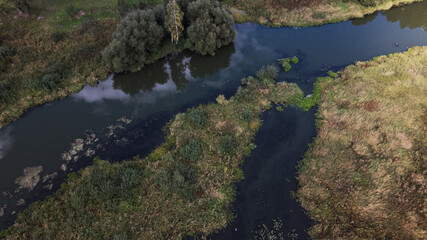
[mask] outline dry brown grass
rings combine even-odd
[[[309,231],[313,238],[330,239],[425,239],[427,235],[427,133],[426,129],[427,89],[427,47],[416,47],[404,53],[378,57],[368,62],[358,62],[342,71],[339,78],[321,82],[322,95],[319,104],[319,111],[321,123],[318,130],[318,136],[300,166],[299,173],[300,189],[298,194],[303,206],[318,223]]]
[[[319,25],[344,21],[354,18],[361,18],[366,15],[371,14],[377,11],[387,10],[394,6],[412,3],[420,0],[404,0],[386,1],[374,7],[367,7],[360,4],[356,1],[348,1],[345,3],[341,1],[290,1],[279,5],[276,1],[268,0],[255,1],[247,0],[238,0],[230,6],[235,7],[234,15],[237,22],[255,21],[261,24],[266,24],[276,26],[308,26]],[[293,3],[298,2],[298,4]]]

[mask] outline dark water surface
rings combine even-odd
[[[92,158],[96,155],[111,161],[120,161],[138,154],[144,156],[163,141],[162,126],[175,114],[195,105],[213,102],[218,94],[233,95],[240,83],[241,78],[254,74],[262,65],[277,64],[276,59],[297,55],[301,62],[288,73],[280,73],[279,80],[295,82],[309,95],[316,77],[324,76],[329,69],[337,70],[356,61],[368,60],[379,55],[404,51],[409,47],[427,44],[427,1],[350,21],[311,28],[268,28],[253,24],[234,25],[238,33],[234,44],[224,48],[214,57],[204,56],[186,52],[177,56],[171,56],[145,68],[139,73],[113,76],[94,87],[87,86],[80,92],[62,100],[32,109],[14,123],[0,130],[0,213],[1,230],[11,224],[18,212],[25,208],[33,201],[43,198],[57,189],[67,173],[91,164]],[[216,239],[249,239],[260,224],[271,225],[273,219],[280,218],[283,222],[283,231],[287,232],[295,228],[301,239],[308,238],[304,231],[311,223],[300,207],[290,196],[290,191],[296,191],[295,166],[307,149],[307,145],[315,135],[314,110],[307,112],[287,107],[283,113],[271,111],[263,115],[264,123],[255,140],[256,149],[244,165],[245,180],[237,185],[238,194],[234,207],[237,218],[230,226],[212,237]],[[32,190],[18,188],[15,179],[22,175],[26,167],[43,167],[38,183]],[[58,176],[44,177],[56,172]]]

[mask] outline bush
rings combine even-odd
[[[197,127],[203,127],[206,121],[206,118],[203,111],[198,109],[193,109],[189,114],[190,121]]]
[[[12,85],[10,82],[6,81],[0,81],[0,104],[4,104],[10,101],[14,96],[13,89],[12,90]]]
[[[202,152],[201,145],[200,141],[197,139],[192,139],[188,141],[188,142],[185,146],[181,147],[180,152],[181,157],[185,159],[190,160],[194,162],[198,159]]]
[[[99,28],[98,21],[95,19],[93,19],[85,18],[81,25],[79,29],[79,33],[81,34],[86,33],[96,34],[95,35],[100,31],[100,26]]]
[[[105,61],[114,72],[133,71],[137,71],[149,61],[149,55],[158,50],[159,45],[164,36],[164,28],[158,24],[157,20],[161,21],[161,19],[156,19],[155,10],[149,9],[147,10],[136,10],[129,13],[126,16],[120,23],[112,36],[112,40],[108,46],[104,49],[103,56]]]
[[[11,49],[7,47],[0,46],[0,72],[5,72],[7,69],[7,65],[10,63],[11,59],[15,54],[15,52]]]
[[[193,186],[196,181],[194,175],[194,170],[188,165],[182,163],[178,163],[172,170],[168,169],[164,169],[157,178],[157,183],[161,189],[175,193],[183,197],[188,200],[192,200],[195,198],[195,194]]]
[[[299,60],[295,55],[294,57],[292,57],[290,61],[295,64],[298,64]]]
[[[72,18],[77,15],[78,11],[78,9],[73,5],[72,4],[68,5],[66,8],[65,6],[65,10],[64,10],[67,16],[71,18]]]
[[[264,66],[256,73],[256,77],[261,81],[262,80],[268,79],[266,80],[271,80],[271,82],[273,82],[277,79],[279,70],[278,69],[278,68],[273,65],[267,65],[269,66]]]
[[[51,34],[51,39],[56,43],[57,43],[61,41],[65,38],[66,34],[65,32],[60,32],[56,31]]]
[[[204,55],[208,54],[215,55],[215,51],[220,48],[229,44],[234,40],[236,33],[233,27],[234,22],[231,10],[227,7],[220,5],[218,1],[206,0],[199,0],[189,3],[187,13],[190,25],[187,29],[188,41],[188,47],[192,50],[200,53]]]
[[[234,153],[235,149],[233,137],[231,135],[227,135],[220,138],[218,149],[220,153],[225,154],[230,154],[230,155]]]

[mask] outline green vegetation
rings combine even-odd
[[[427,117],[425,92],[427,91],[427,47],[417,47],[403,53],[377,57],[367,62],[359,62],[346,68],[337,75],[333,73],[317,83],[319,88],[318,135],[300,165],[298,178],[300,183],[298,196],[303,206],[317,223],[309,232],[313,239],[424,239],[426,235],[427,183],[426,175]]]
[[[287,58],[279,59],[280,64],[285,72],[287,72],[291,70],[291,63],[298,64],[299,60],[296,56],[295,56],[291,58]]]
[[[198,106],[176,115],[165,127],[166,137],[165,142],[144,159],[136,157],[132,160],[120,163],[110,163],[95,158],[94,165],[71,175],[56,194],[41,202],[35,203],[19,215],[14,225],[0,234],[8,239],[30,238],[35,239],[103,239],[179,239],[189,236],[206,236],[226,226],[233,217],[230,207],[235,195],[234,183],[244,178],[241,168],[244,156],[249,154],[256,147],[252,142],[261,124],[260,115],[274,104],[285,106],[302,100],[303,94],[296,84],[275,81],[278,71],[275,67],[269,66],[261,69],[257,74],[258,78],[250,77],[243,79],[246,87],[240,87],[234,96],[227,100],[222,94],[217,99],[218,103]]]
[[[31,107],[65,97],[80,90],[86,84],[95,85],[110,72],[135,71],[171,53],[189,49],[204,54],[214,54],[217,49],[232,42],[236,33],[232,26],[234,22],[230,10],[226,7],[222,6],[215,0],[181,0],[177,2],[184,15],[182,21],[185,32],[177,31],[171,33],[177,45],[170,42],[166,37],[168,28],[165,24],[172,18],[165,15],[163,0],[102,0],[90,3],[80,0],[69,1],[27,0],[0,0],[0,36],[0,128],[13,121]],[[208,29],[210,33],[199,34],[199,29]]]
[[[237,22],[255,21],[261,24],[276,26],[308,26],[319,25],[347,20],[353,18],[360,18],[364,16],[378,11],[390,9],[391,7],[423,0],[256,0],[227,0],[223,2],[233,8],[233,13],[234,17]]]

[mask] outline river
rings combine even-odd
[[[42,199],[57,189],[68,173],[91,164],[94,155],[112,161],[121,161],[136,155],[146,155],[163,141],[162,127],[175,114],[195,105],[213,102],[220,93],[228,97],[233,95],[240,83],[240,79],[254,74],[262,65],[277,64],[277,58],[296,56],[301,60],[289,73],[280,72],[279,81],[296,82],[306,94],[310,94],[315,78],[326,75],[327,70],[336,71],[356,61],[368,60],[376,56],[403,51],[412,46],[427,45],[427,1],[378,13],[360,19],[318,27],[300,28],[271,28],[249,23],[235,25],[237,36],[233,44],[221,49],[216,56],[201,56],[188,52],[168,57],[149,66],[137,73],[112,76],[95,87],[87,86],[78,93],[63,99],[31,109],[15,122],[0,130],[0,216],[1,230],[12,224],[18,212],[24,209],[33,201]],[[237,184],[237,198],[233,206],[237,218],[231,225],[212,237],[216,239],[249,239],[262,223],[271,226],[273,219],[283,220],[283,232],[296,232],[301,240],[308,238],[305,231],[312,223],[295,200],[291,197],[291,191],[297,191],[296,172],[295,167],[315,135],[314,117],[315,109],[306,112],[290,107],[283,112],[269,111],[262,116],[264,122],[255,140],[257,147],[244,165],[245,180]],[[14,181],[24,173],[25,168],[28,179],[39,184],[28,183],[19,187]]]

